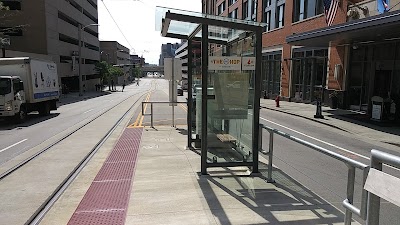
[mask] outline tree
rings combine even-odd
[[[107,62],[103,61],[99,62],[98,61],[95,65],[95,71],[99,73],[101,77],[101,81],[108,80],[110,73],[109,74],[110,70],[109,72],[110,65]]]
[[[124,72],[121,68],[117,67],[110,66],[109,71],[111,77],[114,78],[121,76],[125,75],[124,74]]]
[[[141,68],[136,67],[135,69],[134,67],[133,73],[133,77],[136,78],[140,78],[141,76],[141,71],[142,73]]]
[[[95,71],[99,73],[100,74],[101,84],[102,85],[104,85],[105,81],[107,81],[109,88],[109,90],[111,90],[110,83],[110,77],[109,70],[110,66],[107,62],[103,61],[99,62],[98,61],[95,65]]]

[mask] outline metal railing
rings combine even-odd
[[[400,157],[390,154],[377,150],[371,150],[371,173],[374,169],[382,172],[382,164],[386,164],[396,168],[400,170]],[[380,197],[373,193],[369,192],[368,197],[368,208],[367,225],[379,225],[380,201]],[[399,178],[394,177],[390,177],[388,181],[393,180]],[[391,192],[390,195],[392,196],[396,196],[396,193]],[[380,190],[381,192],[385,192],[385,190]],[[373,182],[375,183],[375,179],[373,178]],[[399,191],[397,191],[397,195],[399,195]],[[394,189],[398,190],[397,188]]]
[[[175,127],[175,111],[174,107],[178,105],[179,104],[187,104],[187,102],[167,102],[145,101],[146,102],[142,102],[142,108],[141,112],[143,116],[150,115],[151,117],[151,126],[153,129],[153,114],[154,116],[153,109],[153,104],[170,104],[170,105],[172,108],[172,126]],[[147,106],[147,104],[150,104],[150,114],[145,114],[145,106]]]
[[[269,158],[268,163],[268,175],[267,182],[275,182],[272,178],[272,171],[273,151],[274,143],[273,145],[274,134],[276,134],[293,141],[315,150],[321,153],[338,160],[346,164],[348,168],[347,193],[347,197],[342,203],[346,210],[345,217],[345,224],[350,225],[352,220],[352,213],[353,213],[359,216],[364,220],[366,219],[367,215],[367,199],[368,193],[366,190],[362,189],[361,209],[360,209],[353,205],[354,194],[355,178],[355,170],[359,169],[363,171],[363,181],[362,186],[364,187],[369,170],[369,166],[367,165],[334,152],[319,146],[296,137],[273,128],[260,124],[259,139],[259,149],[262,153],[267,154]],[[262,149],[262,132],[263,128],[269,132],[269,148],[268,153]]]

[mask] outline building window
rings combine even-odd
[[[244,19],[248,17],[248,2],[244,2],[243,4],[242,11],[242,18]]]
[[[93,22],[98,23],[98,19],[97,19],[88,12],[89,11],[83,10],[83,14],[85,15],[93,21]]]
[[[252,5],[253,7],[252,8],[251,15],[254,15],[256,13],[257,9],[257,1],[255,0],[253,0]]]
[[[10,11],[11,10],[21,10],[21,2],[17,1],[12,1],[2,0],[4,1],[0,1],[2,2],[4,7],[8,7]]]
[[[68,16],[60,12],[58,12],[58,18],[76,27],[78,27],[79,23]]]
[[[295,22],[303,20],[307,18],[307,0],[296,0],[294,1],[293,18],[293,22]]]
[[[63,34],[59,33],[59,40],[70,44],[77,45],[78,47],[79,41],[76,39]]]
[[[229,2],[229,6],[237,2],[237,0],[229,0],[228,4]]]
[[[91,6],[92,5],[95,9],[97,9],[97,5],[91,0],[87,0]]]
[[[269,31],[271,28],[270,24],[271,20],[271,11],[268,11],[264,13],[264,15],[263,22],[267,24],[264,28],[264,31]]]
[[[316,9],[315,13],[316,15],[323,14],[324,12],[324,7],[323,0],[316,0]]]
[[[308,18],[324,13],[324,11],[323,0],[312,0],[314,1],[306,0],[294,0],[293,11],[293,22],[301,21]]]
[[[233,19],[237,19],[238,17],[238,8],[235,9],[231,12],[228,14],[228,17]]]
[[[285,4],[284,4],[277,6],[276,21],[276,28],[280,28],[284,26],[284,14]]]
[[[271,0],[264,0],[264,7],[268,7],[271,6]]]
[[[218,14],[222,14],[225,10],[225,1],[221,3],[218,7]]]
[[[280,50],[279,52],[277,52],[269,53],[263,56],[262,63],[262,70],[263,86],[262,88],[265,93],[271,97],[272,95],[277,96],[275,95],[280,95],[281,81],[281,62],[282,54]]]
[[[71,63],[72,61],[72,57],[70,56],[64,56],[60,55],[60,63]]]
[[[257,0],[250,0],[252,1],[251,14],[251,20],[256,21],[257,9]]]

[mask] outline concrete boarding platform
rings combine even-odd
[[[214,168],[209,170],[209,175],[200,175],[200,155],[195,151],[186,149],[186,134],[184,129],[175,128],[167,127],[144,128],[131,185],[129,201],[127,209],[94,209],[97,215],[106,214],[113,210],[123,211],[126,216],[125,224],[260,224],[343,224],[344,214],[275,167],[273,174],[276,184],[266,183],[266,162],[260,162],[261,174],[257,176],[250,176],[248,168]],[[72,194],[83,198],[94,178],[106,160],[103,152],[100,160],[95,160],[92,165],[88,165],[88,171],[82,171],[90,175],[85,177],[92,180],[78,180],[71,186],[72,192],[66,191],[66,197],[60,198],[60,202],[56,204],[56,210],[50,212],[42,224],[67,224],[75,213],[80,202]],[[95,217],[92,224],[96,224]],[[77,221],[73,224],[82,224]],[[75,201],[69,201],[72,197]]]
[[[144,130],[130,201],[127,217],[126,224],[343,224],[344,218],[341,212],[283,173],[279,169],[275,169],[273,174],[277,184],[267,183],[263,174],[267,172],[265,162],[260,162],[261,176],[250,176],[248,168],[221,168],[209,169],[209,175],[200,175],[200,157],[196,152],[186,149],[186,136],[173,128],[166,128],[148,129]]]

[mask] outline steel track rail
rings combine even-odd
[[[102,146],[115,130],[139,101],[148,93],[153,90],[149,90],[140,96],[132,105],[118,120],[113,126],[103,137],[82,160],[54,191],[30,218],[24,224],[35,225],[39,224],[44,217],[54,204],[69,186],[83,169],[86,165]],[[131,96],[115,106],[120,104],[133,96]]]
[[[83,128],[108,112],[124,102],[137,94],[135,94],[125,99],[119,103],[103,112],[77,128],[62,137],[51,144],[44,148],[43,149],[27,158],[11,168],[1,174],[0,175],[0,181],[14,172],[43,153],[47,151],[64,140],[70,136]],[[141,95],[144,96],[145,94]]]

